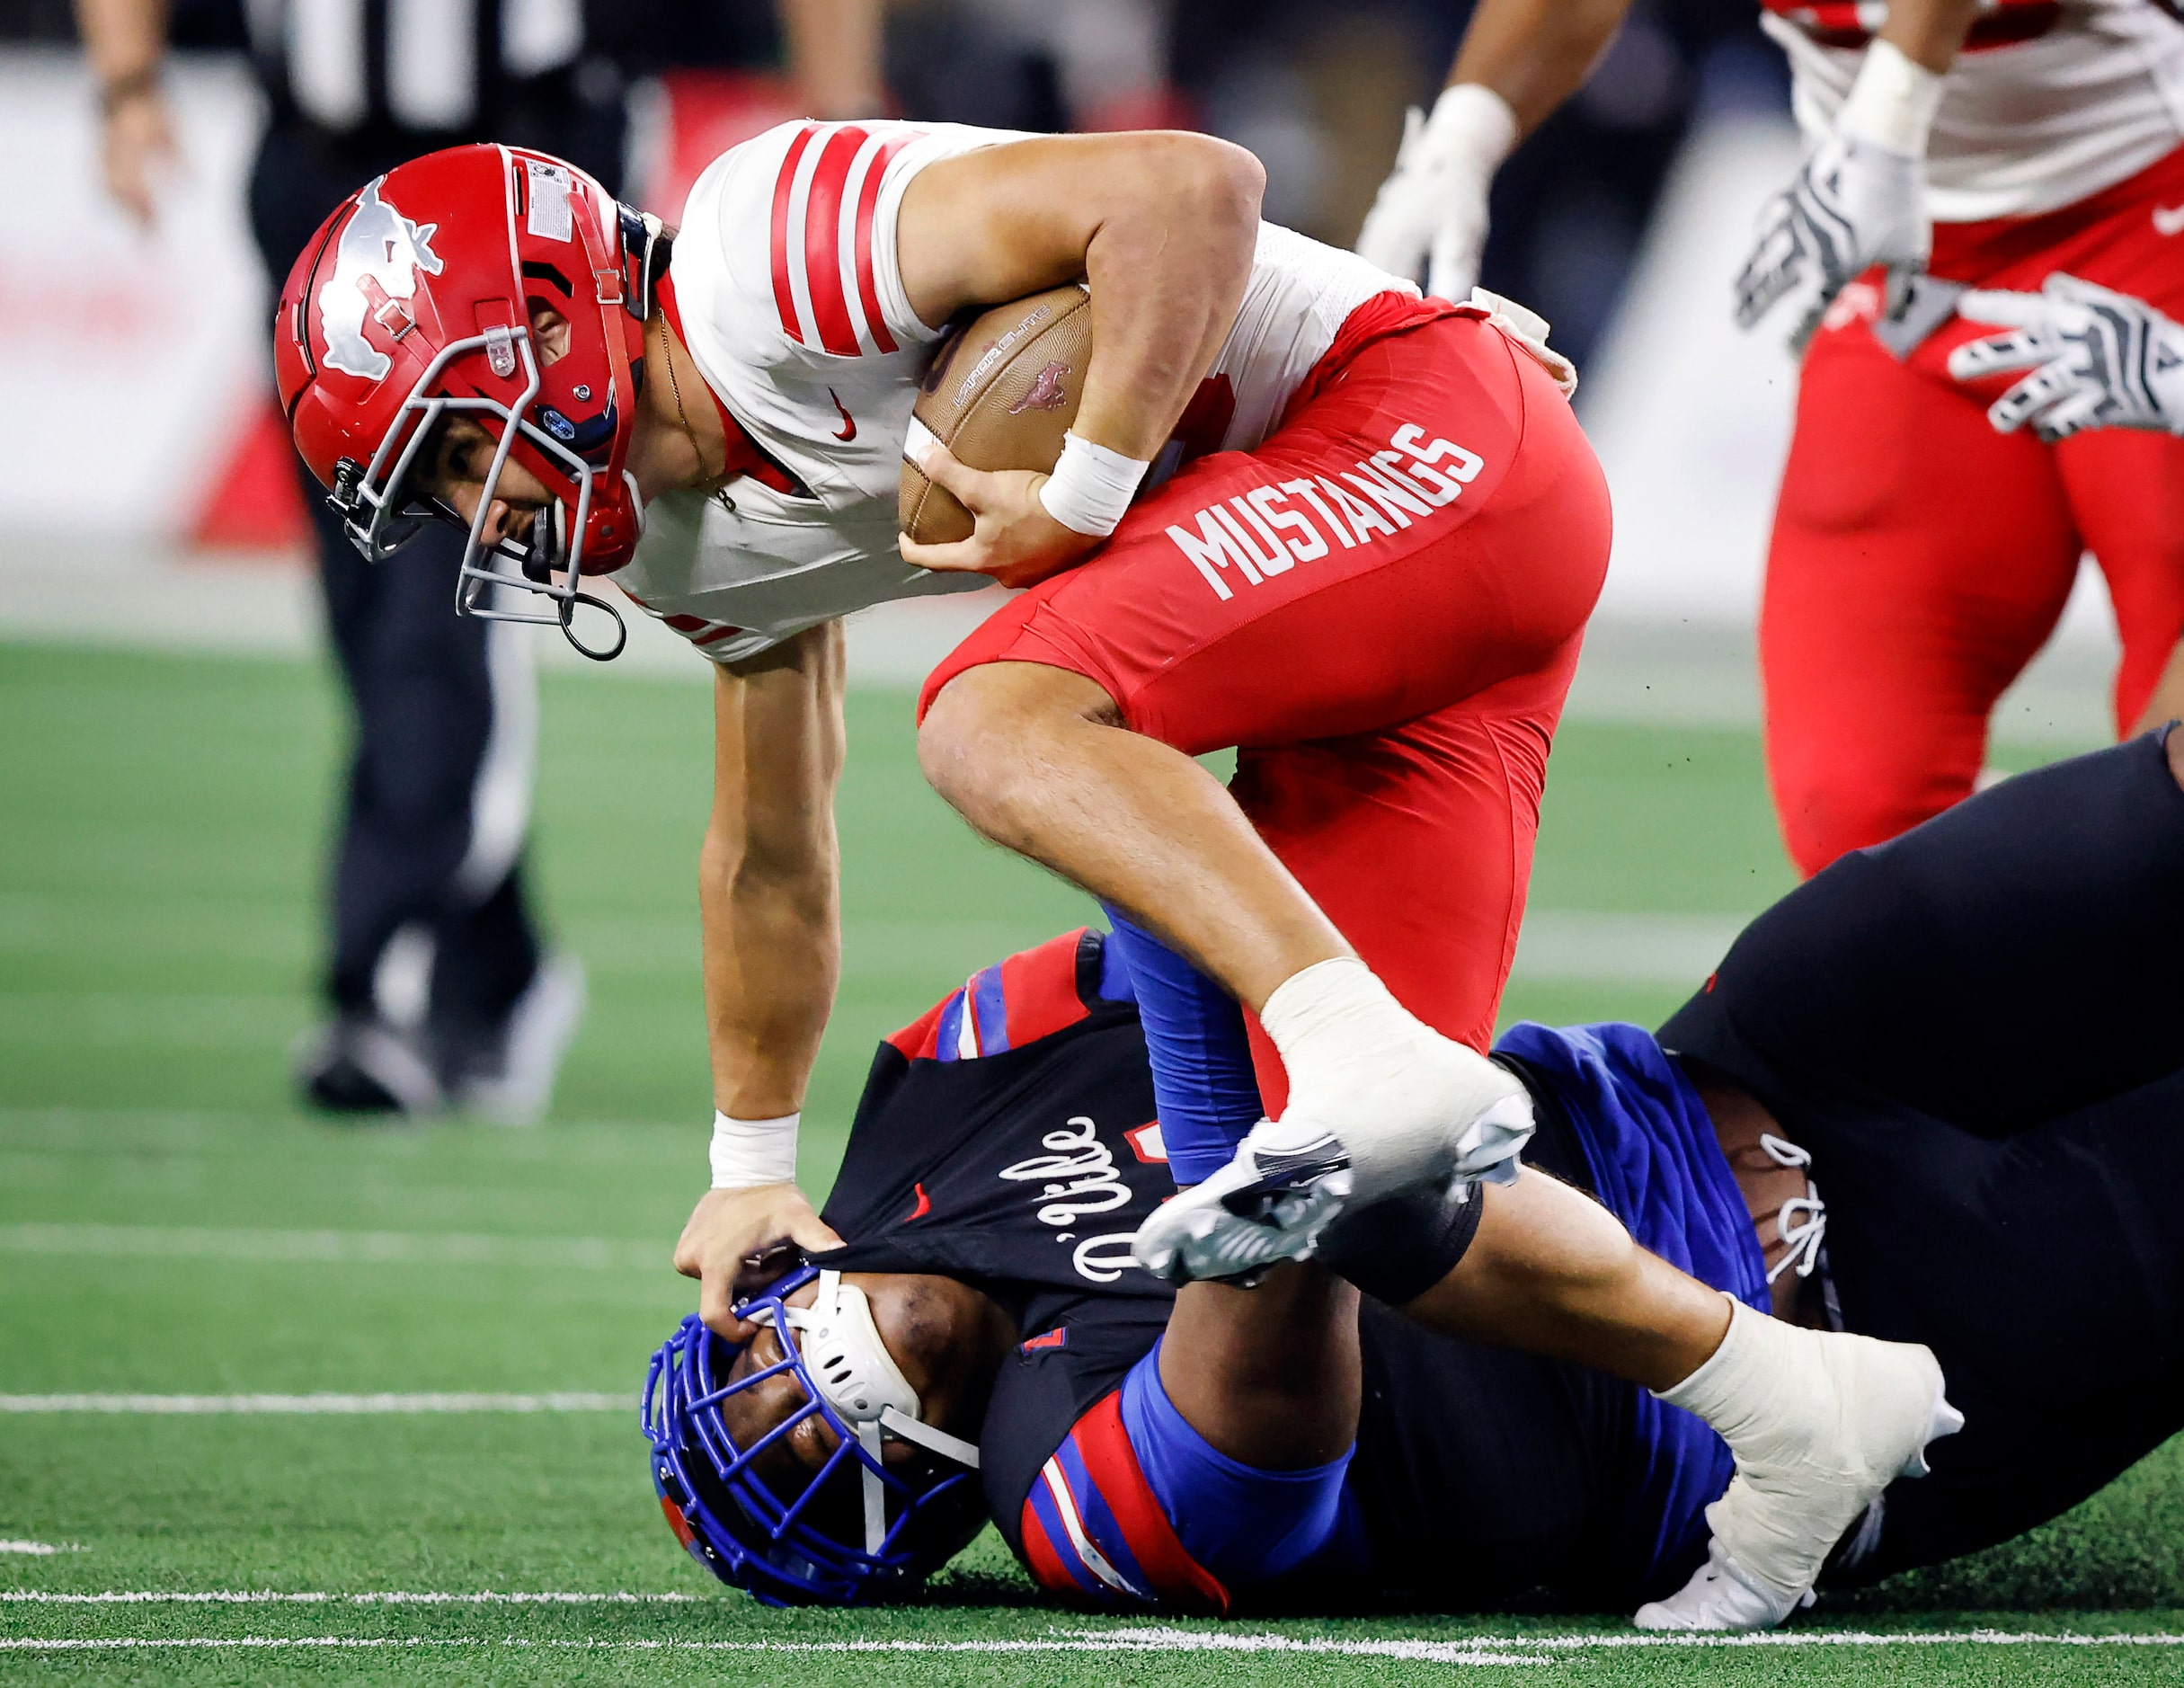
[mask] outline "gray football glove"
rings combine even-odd
[[[1789,344],[1800,352],[1840,290],[1872,264],[1889,268],[1884,315],[1893,320],[1909,303],[1911,280],[1924,270],[1931,253],[1931,228],[1924,208],[1924,160],[1858,136],[1838,132],[1826,138],[1809,156],[1790,186],[1769,200],[1760,218],[1757,241],[1736,283],[1737,324],[1749,331],[1786,296],[1799,300]]]
[[[2048,276],[2039,294],[1975,289],[1958,300],[1958,313],[1971,321],[2009,327],[2011,332],[1966,343],[1950,353],[1948,371],[1959,381],[2029,370],[1988,408],[1989,420],[2002,433],[2028,424],[2043,441],[2057,441],[2089,427],[2119,427],[2184,433],[2184,328],[2143,301],[2061,272]]]

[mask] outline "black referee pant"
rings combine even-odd
[[[1932,1474],[1887,1489],[1878,1536],[1842,1580],[1864,1581],[2003,1541],[2076,1505],[2184,1427],[2184,801],[2158,733],[2009,779],[1887,844],[1846,856],[1752,923],[1706,988],[1661,1029],[1663,1044],[1743,1083],[1813,1155],[1811,1175],[1827,1207],[1826,1257],[1848,1328],[1933,1348],[1966,1425],[1930,1450]]]
[[[314,529],[329,634],[351,706],[355,734],[332,867],[332,954],[324,991],[337,1014],[371,1014],[375,977],[391,938],[407,927],[430,937],[433,953],[426,1026],[446,1079],[458,1078],[464,1053],[493,1038],[537,970],[539,950],[525,893],[521,851],[528,831],[536,693],[525,630],[457,615],[454,605],[464,535],[435,522],[385,563],[368,564],[348,540],[315,479],[297,465]],[[263,139],[249,188],[253,227],[273,286],[278,287],[321,222],[350,191],[435,142],[418,138],[379,153],[326,142],[301,125],[275,122]]]

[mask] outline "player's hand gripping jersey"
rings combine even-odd
[[[634,598],[718,662],[738,661],[800,630],[886,600],[985,587],[984,576],[931,573],[904,563],[896,547],[901,454],[919,382],[943,328],[919,321],[905,293],[897,260],[896,226],[904,192],[917,173],[935,161],[1025,137],[1002,130],[884,122],[839,125],[801,122],[780,126],[723,155],[697,180],[684,209],[665,304],[727,416],[773,463],[710,495],[676,491],[652,501],[635,560],[616,578]],[[1381,293],[1416,298],[1417,290],[1352,255],[1263,224],[1251,278],[1234,325],[1153,477],[1193,457],[1258,446],[1357,306]]]
[[[1987,0],[1948,76],[1925,154],[1928,212],[1938,222],[1955,223],[2038,214],[2071,204],[2130,176],[2176,147],[2184,134],[2184,22],[2157,0]],[[1783,48],[1793,70],[1793,110],[1808,141],[1817,144],[1831,134],[1883,9],[1849,0],[1763,0],[1762,28]]]
[[[1004,1303],[1022,1337],[999,1373],[979,1438],[985,1497],[1001,1532],[1045,1588],[1119,1607],[1226,1612],[1300,1576],[1318,1602],[1409,1588],[1432,1600],[1504,1601],[1543,1584],[1624,1604],[1676,1585],[1705,1554],[1704,1507],[1729,1480],[1728,1450],[1696,1419],[1600,1373],[1425,1332],[1368,1297],[1363,1316],[1363,1403],[1355,1452],[1313,1471],[1257,1472],[1212,1451],[1168,1401],[1157,1366],[1173,1292],[1130,1263],[1130,1234],[1172,1191],[1137,1011],[1114,946],[1084,931],[989,967],[878,1052],[825,1218],[850,1244],[822,1260],[847,1271],[937,1272],[969,1280]],[[1765,1270],[1741,1200],[1696,1095],[1649,1037],[1634,1027],[1523,1028],[1504,1047],[1540,1101],[1540,1133],[1527,1158],[1602,1199],[1654,1252],[1757,1306],[1766,1305]]]

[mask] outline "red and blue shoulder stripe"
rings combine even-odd
[[[981,970],[922,1017],[885,1040],[906,1057],[946,1062],[997,1054],[1054,1034],[1088,1017],[1095,1002],[1100,935],[1081,928]]]
[[[1025,1556],[1036,1581],[1051,1592],[1103,1605],[1135,1605],[1183,1612],[1226,1615],[1231,1601],[1228,1589],[1187,1552],[1143,1475],[1123,1425],[1119,1390],[1111,1392],[1082,1417],[1036,1477],[1023,1510],[1020,1531]]]

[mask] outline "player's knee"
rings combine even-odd
[[[981,831],[1013,806],[1015,793],[1066,754],[1066,738],[1088,725],[1112,722],[1114,706],[1096,683],[1066,671],[1023,662],[996,662],[970,669],[950,680],[928,706],[918,733],[920,768],[934,789]]]
[[[975,821],[974,809],[986,807],[998,797],[999,786],[1008,778],[1008,756],[1022,730],[1015,710],[990,682],[991,666],[971,670],[951,680],[935,698],[919,726],[918,749],[920,769],[929,784],[948,804]]]

